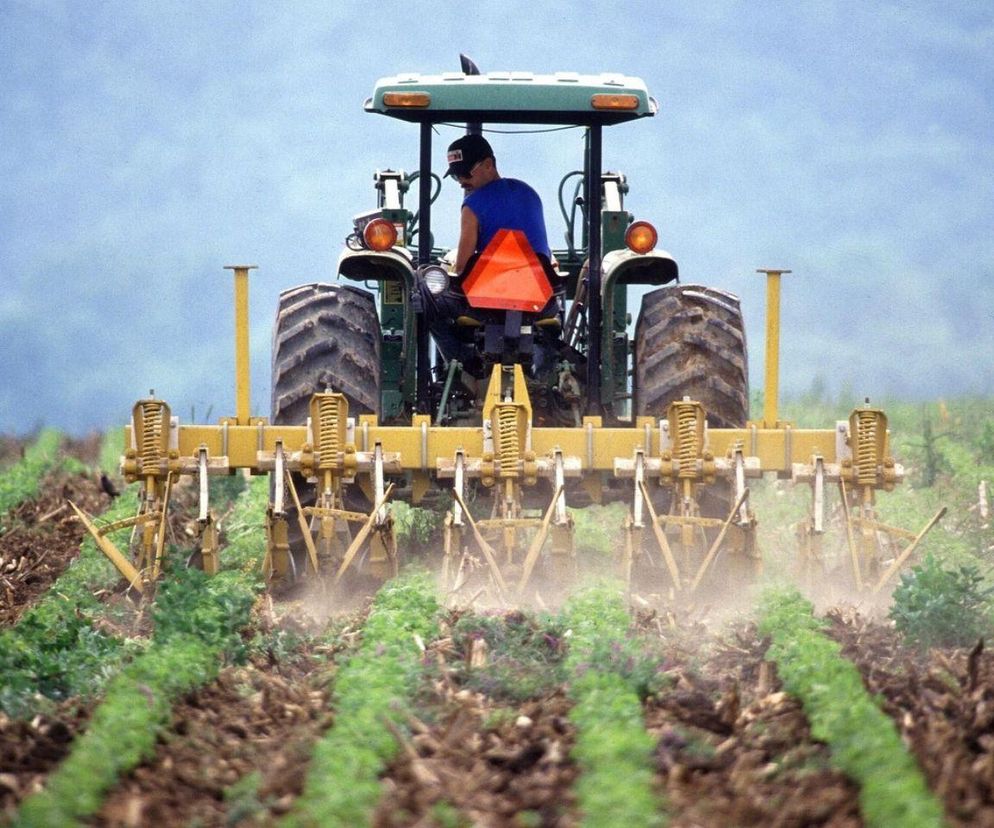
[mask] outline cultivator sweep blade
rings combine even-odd
[[[700,403],[687,399],[669,405],[666,418],[659,423],[660,451],[657,457],[647,457],[645,450],[636,450],[633,460],[617,458],[614,475],[634,480],[632,508],[625,525],[625,548],[621,574],[630,585],[634,568],[665,570],[670,590],[674,593],[697,591],[732,529],[737,535],[734,554],[748,561],[751,568],[757,568],[754,533],[756,522],[748,504],[749,491],[745,484],[746,478],[760,476],[761,468],[756,458],[746,458],[740,445],[733,445],[724,457],[715,457],[709,447],[705,408]],[[734,492],[735,501],[730,511],[720,517],[703,514],[701,494],[716,486],[723,492]],[[669,511],[659,514],[653,501],[669,503]],[[654,498],[649,488],[650,481],[659,494]],[[652,531],[651,537],[645,534],[647,521]]]
[[[365,572],[380,581],[398,573],[398,559],[392,519],[387,504],[395,484],[384,487],[387,464],[395,465],[395,458],[386,457],[380,444],[371,452],[357,452],[354,443],[354,423],[348,419],[348,402],[342,394],[328,392],[313,395],[310,405],[310,415],[303,445],[288,454],[283,439],[277,439],[273,453],[262,458],[262,464],[273,476],[272,501],[267,511],[267,552],[263,566],[268,579],[283,582],[295,580],[295,565],[289,540],[288,511],[285,507],[287,491],[290,497],[311,573],[320,577],[329,576],[336,587],[354,564],[361,563]],[[368,514],[346,508],[344,496],[347,484],[361,472],[367,474],[366,487],[376,504]],[[315,481],[317,494],[315,505],[303,506],[294,477]],[[353,534],[349,524],[360,524],[358,531]]]

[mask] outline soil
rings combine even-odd
[[[580,771],[568,758],[576,731],[567,719],[570,703],[561,689],[549,696],[512,706],[502,705],[484,696],[441,682],[431,725],[417,719],[410,720],[411,737],[396,733],[402,749],[385,774],[383,795],[372,821],[379,828],[433,824],[441,809],[454,808],[474,826],[485,828],[534,824],[555,828],[578,825],[573,785]],[[525,813],[530,813],[537,822],[524,822]]]
[[[857,785],[830,766],[827,746],[813,740],[800,704],[781,691],[763,641],[749,623],[734,623],[721,632],[688,619],[642,609],[634,621],[641,636],[658,637],[665,656],[665,688],[644,700],[645,726],[654,739],[655,784],[673,826],[861,826]],[[151,759],[120,780],[91,824],[102,826],[273,824],[289,810],[302,789],[313,744],[334,721],[331,699],[335,663],[358,638],[362,620],[336,617],[338,650],[317,643],[296,604],[270,604],[261,617],[268,630],[287,627],[304,633],[296,650],[257,653],[247,665],[226,668],[215,682],[179,700]],[[414,714],[395,735],[400,750],[383,775],[383,796],[373,818],[375,826],[426,826],[467,823],[486,828],[535,825],[569,828],[580,823],[575,787],[579,771],[569,756],[575,740],[566,685],[556,685],[524,701],[510,702],[464,686],[446,664],[473,654],[454,652],[451,637],[428,644],[428,655],[440,668],[427,674]],[[843,608],[828,611],[832,634],[860,670],[868,690],[878,696],[920,764],[931,788],[942,798],[950,825],[994,825],[994,655],[983,648],[919,654],[904,647],[892,629]],[[112,501],[95,473],[47,477],[41,497],[5,515],[0,543],[0,627],[11,624],[49,587],[77,554],[84,531],[65,504],[68,497],[92,514],[105,510]],[[92,702],[55,704],[29,722],[0,717],[0,820],[13,817],[18,801],[40,787],[86,723]],[[174,490],[170,531],[182,547],[194,547],[195,488],[180,486]],[[93,463],[100,443],[89,437],[69,450]]]
[[[829,766],[827,746],[812,740],[807,721],[798,702],[780,691],[772,666],[763,660],[767,643],[758,638],[754,626],[740,626],[716,642],[710,655],[695,669],[692,664],[682,663],[670,671],[674,685],[646,702],[646,727],[658,739],[655,758],[659,779],[673,817],[669,825],[681,828],[700,826],[826,826],[852,828],[862,825],[858,804],[858,787],[844,775]]]
[[[97,514],[109,507],[112,498],[102,490],[98,473],[71,474],[56,472],[42,480],[39,495],[36,499],[24,502],[7,513],[3,521],[4,530],[0,540],[0,628],[15,623],[25,609],[49,588],[78,554],[85,530],[69,506],[70,499],[89,514]]]
[[[0,822],[12,821],[16,813],[17,803],[31,793],[40,790],[48,773],[65,758],[77,733],[84,727],[89,715],[90,707],[74,700],[56,706],[51,712],[37,715],[29,721],[11,719],[0,712],[0,801]]]
[[[834,609],[828,613],[832,635],[843,646],[843,654],[858,666],[867,690],[882,697],[884,710],[893,718],[906,744],[910,747],[925,775],[930,788],[944,801],[948,823],[958,826],[994,826],[994,654],[980,642],[971,650],[934,650],[922,655],[903,646],[893,628],[865,619],[849,609]]]
[[[260,659],[246,666],[225,669],[215,683],[189,696],[174,706],[172,728],[160,738],[154,758],[123,779],[109,795],[92,825],[132,828],[148,825],[176,825],[225,826],[234,824],[234,813],[247,820],[259,819],[267,824],[288,810],[295,797],[301,792],[313,743],[334,720],[329,711],[327,675],[310,670],[306,651],[286,660]],[[252,782],[241,795],[231,788],[246,777]],[[258,785],[250,774],[259,772]]]

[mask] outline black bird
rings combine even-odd
[[[105,472],[101,472],[100,479],[100,489],[113,499],[119,496],[119,492],[112,481]]]

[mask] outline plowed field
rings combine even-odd
[[[39,693],[0,716],[0,821],[40,825],[38,813],[70,813],[83,824],[106,826],[191,825],[349,824],[331,805],[325,815],[311,803],[322,788],[363,799],[368,775],[373,795],[361,821],[376,826],[510,826],[639,825],[620,808],[616,822],[593,821],[597,797],[626,799],[628,786],[640,785],[653,813],[645,824],[686,826],[860,826],[867,820],[860,781],[841,770],[828,739],[814,738],[805,701],[785,692],[752,610],[719,621],[693,609],[674,613],[661,606],[631,606],[618,594],[628,620],[613,646],[594,636],[589,651],[578,652],[584,631],[557,608],[449,606],[441,595],[426,628],[392,624],[398,639],[377,644],[380,597],[360,596],[348,612],[313,596],[272,597],[258,591],[248,619],[215,655],[216,671],[173,696],[148,748],[88,805],[28,806],[55,780],[61,766],[90,728],[115,675],[151,651],[164,612],[126,595],[120,583],[96,595],[101,609],[82,612],[87,629],[120,646],[85,692]],[[870,618],[845,605],[825,611],[827,631],[891,723],[951,825],[994,825],[994,657],[982,647],[918,651],[905,646],[885,617]],[[87,471],[51,470],[39,496],[21,503],[4,516],[0,541],[0,656],[16,666],[29,657],[16,651],[25,622],[41,624],[27,611],[47,600],[79,552],[84,532],[67,507],[67,497],[95,515],[116,503],[100,480],[93,445],[77,444],[64,448],[89,466]],[[354,778],[323,778],[319,744],[350,715],[341,706],[366,659],[396,660],[403,679],[363,725],[376,759],[368,768],[357,747]],[[638,738],[629,748],[612,724],[591,730],[582,704],[613,723],[624,712],[601,705],[607,691],[588,678],[613,675],[632,701]],[[193,496],[177,492],[173,527],[178,546],[192,543],[186,528],[194,512]],[[632,756],[645,777],[600,758],[594,778],[589,757]],[[197,615],[186,632],[196,636],[215,622]],[[7,463],[17,459],[17,445],[4,441]],[[150,704],[159,688],[138,684]],[[370,704],[381,687],[369,678]]]

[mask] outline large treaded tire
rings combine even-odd
[[[669,403],[688,397],[704,405],[709,426],[717,428],[743,428],[747,423],[749,400],[746,339],[738,297],[723,291],[698,285],[681,285],[661,288],[644,295],[635,333],[634,393],[636,414],[662,419]],[[701,516],[724,519],[728,515],[734,498],[728,481],[719,480],[697,492]],[[655,501],[658,512],[670,512],[670,493],[663,490]],[[726,570],[751,563],[742,556],[733,554],[725,563]],[[716,533],[709,529],[708,542],[712,541]]]
[[[272,396],[271,419],[275,425],[302,425],[306,423],[311,395],[329,388],[344,394],[349,401],[349,414],[378,413],[380,396],[380,328],[374,297],[365,291],[347,285],[309,284],[286,290],[280,296],[273,335],[272,354]]]
[[[314,393],[330,389],[344,394],[348,400],[350,416],[366,413],[379,413],[381,365],[380,360],[380,327],[374,296],[353,286],[316,283],[292,288],[281,293],[273,331],[271,421],[276,425],[306,425],[311,397]],[[304,572],[306,567],[306,548],[294,506],[287,508],[288,540],[297,572]],[[349,487],[345,494],[346,507],[355,510],[367,510],[371,507],[358,487]],[[295,473],[294,481],[303,506],[315,504],[315,487]]]
[[[680,285],[657,289],[644,296],[635,332],[634,398],[636,415],[663,417],[668,404],[688,396],[704,405],[709,426],[719,428],[743,428],[748,418],[749,402],[747,354],[745,334],[738,297],[724,291],[697,285]]]

